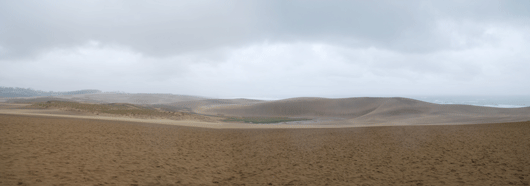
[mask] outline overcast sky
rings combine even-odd
[[[452,0],[436,1],[413,0],[399,1],[320,1],[298,0],[228,1],[96,0],[78,1],[64,0],[8,1],[0,0],[0,86],[30,88],[48,91],[66,91],[84,89],[97,89],[105,91],[122,91],[134,93],[166,93],[196,95],[214,97],[282,98],[308,96],[330,97],[435,95],[530,95],[530,0],[470,1]]]

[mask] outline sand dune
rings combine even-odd
[[[294,117],[317,117],[321,116],[330,117],[346,117],[351,118],[364,115],[376,109],[379,105],[386,100],[383,98],[361,98],[339,99],[311,98],[293,98],[295,99],[290,99],[275,101],[260,103],[246,106],[234,105],[219,107],[205,110],[206,113],[217,113],[238,116],[271,116]]]
[[[266,102],[249,105],[239,105],[221,106],[204,110],[204,113],[213,114],[221,114],[231,116],[264,117],[280,116],[285,117],[326,118],[339,118],[341,124],[372,125],[387,125],[398,124],[402,125],[425,124],[456,124],[479,123],[509,122],[512,121],[525,121],[530,120],[530,107],[522,108],[497,108],[462,105],[444,105],[429,103],[411,99],[403,98],[351,98],[337,99],[315,98],[296,98],[277,101]],[[337,124],[337,121],[332,122]]]
[[[167,104],[159,105],[156,106],[165,107],[163,106],[170,108],[187,110],[195,112],[203,113],[204,111],[205,110],[219,106],[234,105],[242,106],[255,104],[256,103],[262,103],[267,101],[248,99],[205,99],[203,100],[181,101]]]
[[[404,98],[351,98],[337,99],[315,98],[297,98],[275,101],[268,101],[244,99],[217,99],[187,100],[183,98],[180,101],[162,104],[141,104],[154,108],[166,111],[196,113],[208,115],[216,115],[246,117],[277,117],[308,118],[313,119],[308,121],[300,121],[285,123],[291,125],[302,125],[341,126],[345,127],[352,126],[390,126],[395,125],[470,124],[526,121],[530,120],[530,107],[520,108],[498,108],[463,105],[442,105]],[[155,96],[144,97],[150,99],[149,103],[163,103],[177,98],[163,98]],[[42,101],[48,99],[63,99],[52,97],[50,98],[31,98],[26,102]],[[122,102],[136,97],[134,96],[122,98]],[[107,94],[105,99],[112,100]]]
[[[45,97],[36,97],[18,98],[4,98],[4,99],[6,103],[35,103],[39,102],[56,101],[74,101],[70,99],[61,98],[52,96],[47,96]],[[101,103],[100,101],[92,100],[85,100],[85,102],[90,103]]]
[[[530,122],[449,126],[405,126],[326,129],[211,129],[141,123],[67,118],[4,115],[0,113],[0,185],[360,185],[528,185],[530,177]]]
[[[220,114],[244,116],[273,116],[327,118],[343,118],[339,120],[309,124],[270,124],[256,125],[240,123],[202,122],[195,120],[171,120],[85,115],[70,111],[43,109],[25,109],[28,104],[0,104],[0,185],[327,185],[529,185],[529,140],[530,122],[485,124],[500,121],[529,120],[530,108],[505,109],[457,105],[440,105],[402,98],[355,98],[343,99],[298,98],[271,102],[247,100],[206,100],[190,101],[186,104],[197,104],[192,108],[212,114]],[[454,124],[471,123],[475,125],[454,125],[420,126],[424,124]],[[357,127],[353,126],[379,126],[375,127]]]
[[[114,101],[119,102],[131,102],[136,103],[143,102],[152,104],[141,104],[151,107],[174,112],[190,112],[203,114],[245,117],[296,117],[314,119],[309,121],[291,122],[286,124],[320,125],[369,126],[411,125],[434,124],[469,124],[526,121],[530,120],[530,107],[522,108],[497,108],[462,105],[442,105],[404,98],[350,98],[338,99],[316,98],[297,98],[274,101],[268,101],[245,99],[202,99],[198,97],[182,97],[171,95],[142,95],[138,94],[122,97],[118,94],[92,94],[84,100],[79,100],[84,95],[76,95],[70,98],[49,97],[9,100],[11,102],[36,102],[50,100],[74,100],[80,102]],[[169,101],[177,102],[165,103]]]
[[[65,95],[49,97],[41,97],[19,98],[10,98],[5,100],[10,103],[29,103],[34,102],[57,101],[70,101],[92,103],[118,103],[141,104],[165,104],[177,102],[186,101],[203,100],[208,98],[196,96],[181,95],[165,94],[131,94],[109,93],[99,93],[97,94],[89,94],[69,95]]]

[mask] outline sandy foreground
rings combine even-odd
[[[327,185],[528,185],[530,181],[530,122],[441,126],[408,126],[311,129],[220,129],[154,124],[126,121],[116,121],[73,118],[0,114],[0,185]]]

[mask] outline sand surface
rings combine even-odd
[[[165,104],[183,101],[201,100],[208,99],[203,97],[183,95],[161,94],[142,94],[114,93],[97,93],[95,94],[87,94],[65,95],[56,96],[34,97],[26,97],[8,98],[0,99],[0,102],[22,103],[39,102],[44,102],[53,100],[68,101],[84,102],[91,103],[119,103],[142,104]]]
[[[188,126],[205,128],[228,129],[243,129],[276,128],[339,128],[356,127],[381,126],[410,125],[406,123],[382,123],[380,124],[350,123],[341,118],[318,118],[308,121],[285,122],[272,124],[257,124],[226,122],[222,122],[218,120],[207,122],[209,121],[193,120],[176,120],[164,118],[141,118],[113,115],[105,115],[103,114],[97,115],[90,113],[71,111],[56,109],[27,109],[31,104],[0,103],[0,114],[34,116],[38,116],[61,117],[68,118],[91,119],[98,120],[119,121],[138,122],[171,125]],[[449,124],[453,125],[458,123],[446,123],[445,125]]]
[[[118,121],[137,122],[157,124],[171,125],[186,126],[206,128],[227,129],[231,128],[236,129],[252,128],[256,129],[261,128],[334,128],[355,127],[355,125],[326,125],[326,122],[320,122],[316,124],[309,124],[292,122],[275,124],[258,124],[238,123],[222,122],[218,121],[214,122],[209,122],[197,120],[174,120],[162,118],[145,119],[112,115],[96,115],[87,113],[67,111],[56,109],[24,109],[23,107],[29,104],[0,104],[0,114],[28,116],[53,117],[87,119],[113,121]],[[356,126],[362,126],[361,124]]]
[[[442,126],[414,126],[368,127],[329,129],[216,129],[119,121],[0,114],[0,185],[327,185],[528,185],[530,180],[530,122]]]

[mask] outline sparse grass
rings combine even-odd
[[[279,123],[283,122],[302,121],[309,120],[311,119],[301,118],[296,118],[278,117],[230,117],[221,121],[230,122],[236,122],[255,123],[261,124],[270,123]]]

